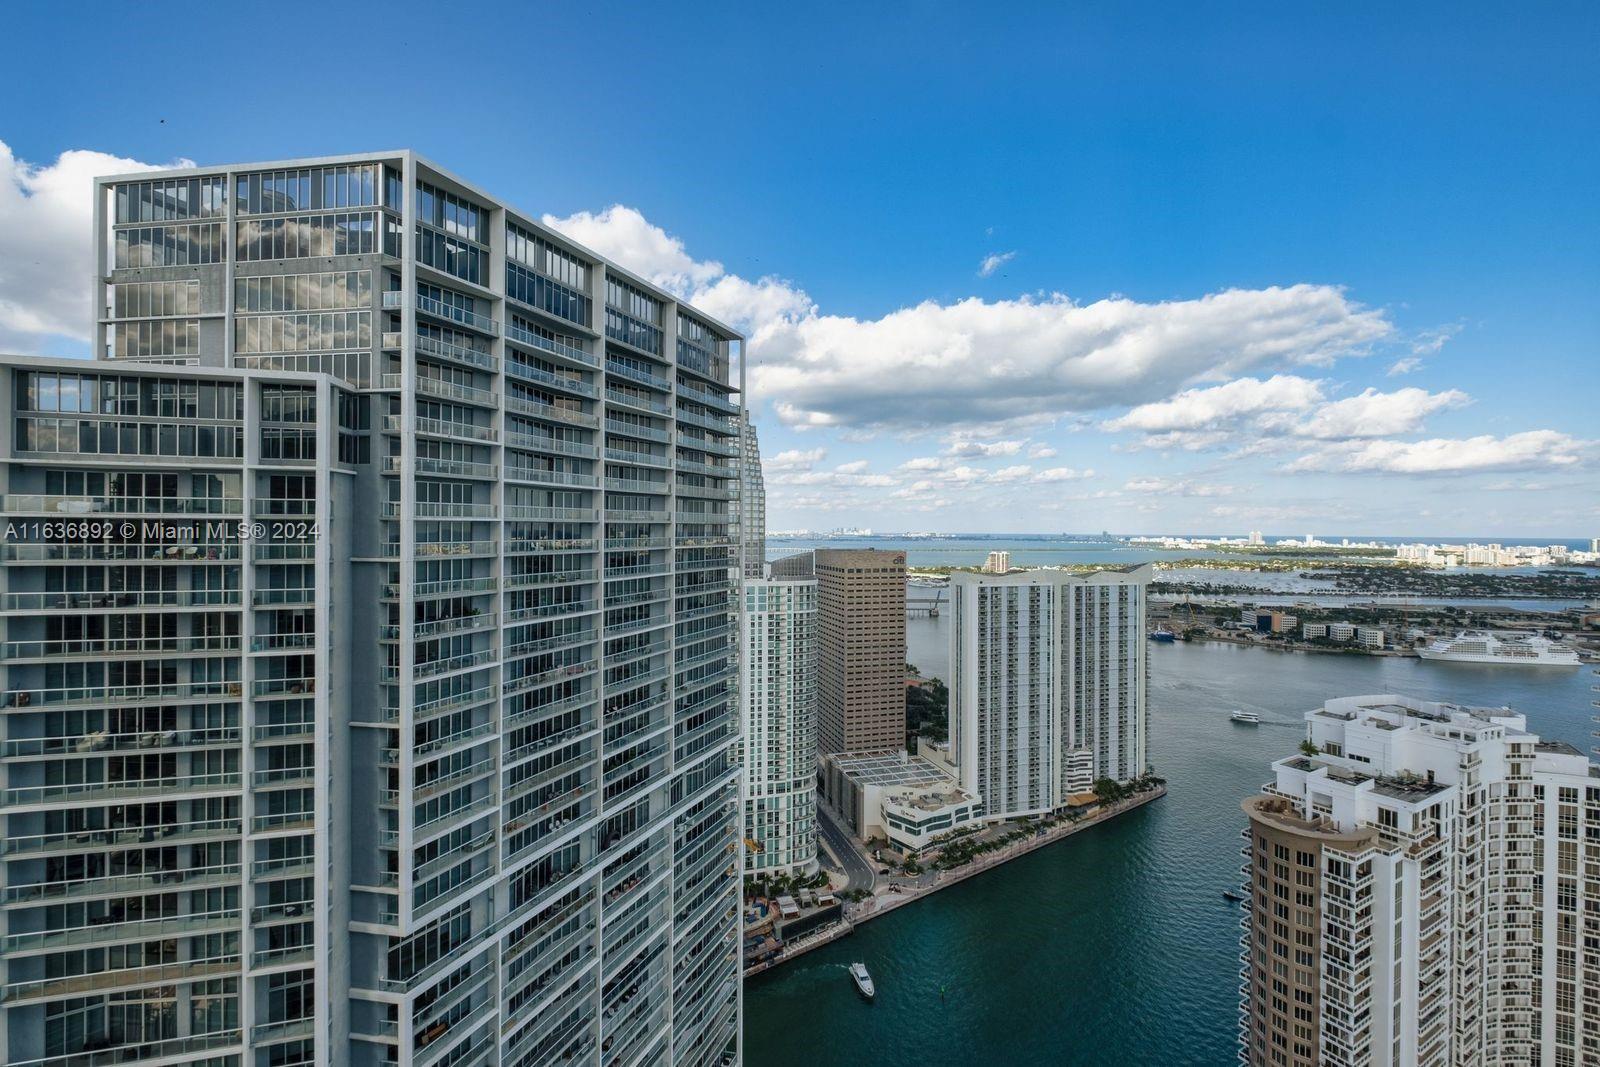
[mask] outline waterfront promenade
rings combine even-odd
[[[939,890],[962,882],[1017,858],[1107,821],[1165,795],[1168,787],[1161,785],[1121,801],[1097,807],[1092,813],[1072,822],[1063,822],[1027,838],[975,857],[971,862],[950,870],[929,869],[909,883],[887,882],[876,886],[871,896],[862,901],[845,903],[839,923],[804,935],[772,957],[745,969],[746,978],[765,972],[852,933],[860,925],[919,900]],[[873,862],[851,843],[849,848],[866,864]]]

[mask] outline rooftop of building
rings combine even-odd
[[[847,752],[824,756],[827,761],[857,784],[868,786],[912,786],[951,783],[950,776],[924,757],[901,752],[858,753]]]
[[[928,789],[911,786],[893,788],[887,791],[884,797],[884,802],[926,813],[931,813],[947,808],[976,802],[978,798],[952,783],[948,786]]]
[[[1283,797],[1256,794],[1243,800],[1241,806],[1246,815],[1273,828],[1305,837],[1319,839],[1323,844],[1346,849],[1363,847],[1376,841],[1378,836],[1376,829],[1367,827],[1351,832],[1341,831],[1333,821],[1324,817],[1308,820],[1296,805]]]
[[[1466,705],[1443,701],[1429,701],[1394,694],[1336,698],[1307,713],[1307,720],[1323,719],[1347,722],[1361,721],[1379,729],[1390,730],[1448,725],[1470,733],[1486,728],[1513,734],[1524,733],[1525,717],[1507,706],[1489,707]]]
[[[403,168],[409,161],[418,171],[425,171],[429,183],[480,201],[486,206],[500,209],[513,216],[517,225],[551,238],[555,244],[566,247],[662,300],[676,304],[687,314],[731,340],[744,340],[741,333],[695,306],[681,300],[679,296],[544,224],[539,214],[525,211],[411,149],[395,149],[373,152],[189,167],[99,176],[95,180],[100,187],[126,182],[148,182],[169,179],[361,164],[384,163]]]
[[[1140,584],[1149,582],[1153,578],[1154,570],[1152,563],[1116,568],[1107,568],[1091,572],[1078,572],[1056,568],[1037,568],[1025,570],[1013,570],[1006,573],[958,571],[950,574],[951,584],[965,586],[1005,586],[1095,584]]]
[[[1425,776],[1404,771],[1391,774],[1371,774],[1317,758],[1298,755],[1282,761],[1281,765],[1307,774],[1324,769],[1329,780],[1358,787],[1370,782],[1374,793],[1395,799],[1413,802],[1426,799],[1451,788],[1450,784],[1433,781]]]

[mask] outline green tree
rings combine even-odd
[[[1103,777],[1095,780],[1092,789],[1097,800],[1103,804],[1109,804],[1117,802],[1129,795],[1129,789],[1112,779]]]

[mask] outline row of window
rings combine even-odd
[[[371,312],[360,311],[306,314],[260,315],[241,317],[235,320],[235,350],[241,353],[281,352],[314,352],[370,348],[371,342]]]
[[[416,235],[416,254],[419,262],[476,284],[484,285],[488,253],[477,246],[419,224]]]
[[[224,179],[219,176],[212,176],[117,184],[114,194],[114,219],[115,223],[158,222],[222,216],[225,212]]]
[[[376,251],[376,212],[357,212],[242,222],[237,225],[237,258],[241,261],[371,254]]]
[[[486,211],[466,200],[420,181],[417,186],[415,204],[418,221],[471,241],[482,243],[487,241]]]
[[[242,419],[242,395],[236,383],[94,374],[18,371],[19,410],[46,412],[77,412],[188,419]]]
[[[580,290],[587,290],[589,282],[589,263],[554,245],[543,237],[531,233],[513,224],[507,224],[507,256],[564,285]]]
[[[138,423],[46,418],[18,418],[16,422],[15,448],[21,452],[212,458],[228,458],[242,456],[242,430],[236,426],[206,426]]]
[[[196,315],[200,313],[200,293],[198,280],[179,281],[119,283],[112,286],[112,312],[115,317],[150,317]]]
[[[305,423],[312,424],[316,422],[316,394],[315,389],[297,386],[263,385],[261,393],[260,417],[263,422],[286,423]]]
[[[506,270],[506,294],[508,298],[539,309],[557,317],[585,326],[590,322],[591,300],[587,295],[529,270],[515,263],[508,262]]]
[[[261,172],[237,176],[236,181],[236,211],[240,214],[268,214],[318,209],[376,206],[377,202],[377,164],[357,164]]]
[[[371,379],[371,355],[368,351],[355,350],[344,352],[337,352],[257,354],[238,353],[235,361],[241,368],[268,371],[285,371],[329,374],[359,388],[367,387]]]
[[[189,356],[199,354],[199,319],[168,319],[117,323],[112,326],[109,346],[112,357],[118,359],[134,359],[169,356]]]
[[[224,256],[224,238],[222,225],[216,223],[197,223],[121,229],[115,232],[114,268],[203,265],[223,262]]]
[[[660,325],[662,302],[633,286],[616,279],[608,277],[606,285],[606,301],[608,306],[616,309],[634,318],[653,324]]]
[[[235,309],[242,312],[309,311],[370,307],[372,283],[370,271],[336,271],[307,274],[237,278],[235,284]]]
[[[608,307],[605,316],[605,336],[657,355],[661,355],[663,334],[660,329]]]

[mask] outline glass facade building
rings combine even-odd
[[[764,477],[756,428],[746,414],[740,421],[740,476],[735,485],[735,508],[738,518],[744,563],[743,575],[748,579],[758,579],[764,577],[766,554],[766,515]]]
[[[5,359],[0,396],[15,425],[0,450],[7,523],[3,578],[3,860],[0,1037],[8,1063],[420,1064],[708,1064],[737,1060],[739,851],[737,470],[742,340],[732,331],[415,155],[408,152],[101,179],[96,188],[98,362]]]

